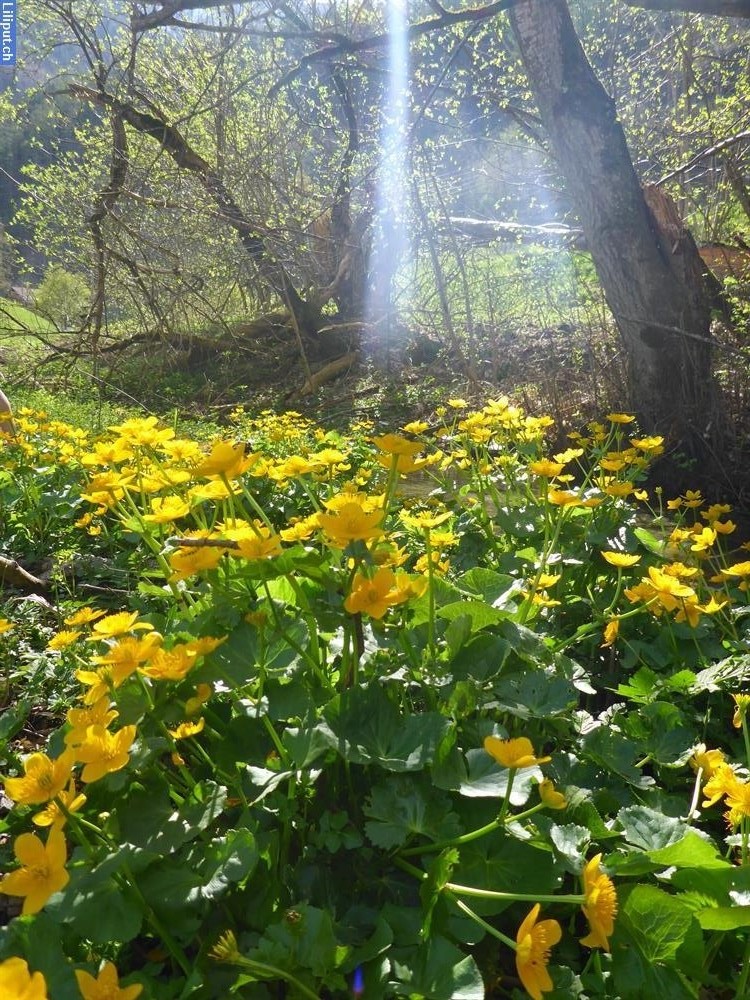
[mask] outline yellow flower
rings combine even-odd
[[[732,723],[734,727],[738,729],[742,727],[742,722],[745,717],[750,706],[750,695],[746,694],[733,694],[732,697],[735,702],[735,708]]]
[[[15,624],[4,618],[0,618],[0,635],[4,634],[14,628]]]
[[[52,760],[43,752],[31,754],[24,762],[24,776],[5,778],[5,789],[8,796],[16,803],[22,805],[42,804],[54,799],[65,787],[71,775],[73,762],[71,755],[67,752]]]
[[[174,729],[168,730],[173,739],[178,740],[185,739],[198,734],[203,731],[205,725],[205,721],[202,717],[194,721],[185,721],[181,723]]]
[[[64,835],[60,829],[54,828],[49,833],[46,844],[34,834],[28,833],[21,834],[14,842],[14,853],[21,867],[4,876],[0,882],[0,893],[24,898],[22,914],[26,915],[38,913],[53,894],[61,890],[69,882],[69,876],[65,868],[67,857],[67,849]]]
[[[524,768],[539,765],[551,761],[551,756],[537,758],[530,740],[525,737],[504,740],[494,736],[487,736],[484,741],[484,749],[500,766],[508,768]]]
[[[635,420],[635,416],[623,413],[612,412],[606,415],[605,417],[609,422],[617,424],[627,424],[632,422]]]
[[[614,930],[614,921],[617,911],[617,898],[615,888],[611,879],[601,871],[600,866],[602,854],[598,854],[587,863],[583,871],[584,893],[586,900],[582,908],[590,927],[590,933],[580,942],[590,948],[601,947],[606,951],[610,950],[608,938]]]
[[[720,763],[715,768],[711,777],[706,783],[703,790],[706,797],[702,804],[704,808],[714,805],[722,796],[730,794],[739,782],[733,768],[729,764]]]
[[[202,657],[208,655],[217,649],[220,645],[226,641],[227,635],[221,637],[205,636],[193,639],[183,644],[184,651],[189,656]],[[205,687],[205,685],[199,685],[199,687]]]
[[[551,779],[544,779],[538,786],[540,798],[546,807],[556,810],[561,810],[567,808],[567,802],[564,795],[556,789]]]
[[[135,1000],[142,993],[143,985],[135,984],[125,987],[119,987],[119,978],[117,970],[113,963],[107,961],[96,979],[84,970],[75,970],[75,974],[83,1000]]]
[[[77,793],[75,782],[72,778],[67,788],[58,793],[54,801],[49,802],[43,810],[32,817],[32,822],[37,826],[59,828],[64,827],[67,821],[67,813],[75,813],[84,805],[87,799],[85,795]],[[65,812],[60,806],[60,802],[64,806]]]
[[[712,527],[703,527],[693,535],[693,543],[690,547],[691,551],[698,552],[706,551],[713,546],[716,541],[717,533]]]
[[[256,560],[272,558],[281,553],[281,539],[278,535],[270,533],[269,529],[264,526],[257,529],[257,533],[247,534],[237,540],[238,547],[237,554],[241,557],[251,560]]]
[[[151,513],[143,516],[143,522],[150,524],[164,524],[172,522],[189,514],[190,506],[184,499],[176,495],[169,495],[164,497],[156,497],[151,500]]]
[[[139,616],[138,612],[130,612],[124,611],[107,616],[96,621],[92,627],[92,639],[102,639],[116,637],[135,630],[153,630],[153,625],[138,621]]]
[[[750,561],[743,561],[745,562],[736,563],[726,568],[723,572],[731,576],[750,576]]]
[[[604,629],[602,647],[611,647],[614,643],[619,633],[619,618],[612,618],[607,624]]]
[[[39,972],[30,973],[27,961],[17,957],[12,957],[0,963],[0,996],[5,1000],[48,1000],[46,983],[43,974]]]
[[[109,666],[115,671],[120,679],[124,679],[136,670],[138,666],[147,661],[161,644],[162,638],[160,633],[153,631],[140,638],[128,636],[116,642],[106,653],[92,657],[92,663],[102,666]]]
[[[82,634],[81,630],[62,630],[55,635],[47,644],[47,650],[61,650],[75,643]]]
[[[626,497],[634,491],[634,484],[629,481],[623,482],[610,482],[602,488],[605,494],[614,498],[621,498]]]
[[[200,571],[214,569],[221,560],[225,552],[224,548],[208,546],[200,547],[181,547],[169,556],[169,564],[174,571],[169,582],[178,582],[196,574]]]
[[[333,513],[319,514],[318,518],[320,526],[327,537],[336,545],[345,545],[350,542],[359,540],[363,541],[381,537],[384,533],[380,525],[384,514],[381,510],[368,512],[356,500],[345,503]]]
[[[427,531],[436,528],[448,520],[451,516],[451,512],[447,511],[437,514],[431,514],[425,511],[414,514],[406,512],[401,513],[400,518],[404,525],[407,527],[421,531]]]
[[[300,519],[292,524],[288,528],[280,530],[279,534],[282,540],[288,542],[293,542],[304,541],[312,536],[319,526],[318,521],[318,512],[305,518]]]
[[[136,735],[136,725],[126,726],[112,734],[99,724],[87,728],[85,740],[76,749],[76,759],[85,765],[81,774],[81,780],[85,783],[90,783],[100,779],[107,774],[124,768],[129,763],[129,752]]]
[[[699,743],[689,760],[690,767],[697,773],[701,772],[704,781],[713,777],[719,767],[725,763],[725,758],[724,754],[721,750],[717,749],[708,750],[705,744]]]
[[[413,421],[405,425],[401,428],[407,433],[416,435],[420,434],[429,429],[429,423],[424,421]]]
[[[223,476],[229,480],[237,477],[249,467],[255,460],[256,455],[245,456],[244,444],[228,441],[218,441],[213,446],[211,452],[194,470],[194,477],[206,477]]]
[[[564,463],[560,462],[554,462],[546,459],[535,461],[530,463],[528,467],[530,472],[536,475],[547,478],[553,478],[559,476],[562,472],[564,468]]]
[[[750,816],[750,783],[738,781],[732,785],[731,789],[727,791],[725,804],[728,808],[725,817],[728,823],[732,827],[736,827],[742,819]]]
[[[608,564],[618,568],[628,568],[633,566],[640,562],[641,556],[637,555],[620,552],[606,551],[601,551],[602,556]]]
[[[663,451],[664,438],[661,436],[651,436],[640,439],[631,438],[630,443],[635,448],[644,451]]]
[[[147,666],[141,668],[141,672],[155,680],[172,680],[177,681],[182,680],[195,665],[198,654],[186,644],[179,644],[167,651],[159,648]]]
[[[412,457],[422,450],[423,446],[420,442],[415,442],[394,434],[388,434],[371,439],[378,449],[389,454],[403,456]]]
[[[543,993],[553,990],[553,984],[547,969],[551,947],[559,942],[562,935],[560,925],[556,920],[545,920],[537,923],[541,905],[536,903],[519,928],[516,939],[516,967],[522,984],[533,1000],[541,1000]]]
[[[351,614],[364,613],[376,619],[381,619],[391,605],[398,602],[392,598],[396,580],[393,570],[381,566],[371,578],[359,572],[355,574],[350,593],[344,603],[345,609]]]
[[[86,732],[89,726],[100,725],[106,728],[119,714],[115,709],[111,708],[109,696],[105,694],[88,708],[80,709],[73,708],[68,711],[66,719],[72,728],[65,736],[65,745],[74,748],[85,740]]]
[[[187,699],[185,706],[185,711],[188,716],[194,715],[200,710],[202,706],[211,696],[213,692],[212,685],[205,683],[201,683],[197,685],[195,695]]]

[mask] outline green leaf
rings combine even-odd
[[[436,791],[429,784],[419,785],[413,780],[395,777],[386,784],[374,787],[364,807],[364,814],[371,818],[364,824],[367,837],[374,845],[388,850],[403,844],[415,834],[435,842],[457,836],[462,831],[458,817],[451,809],[450,799]]]
[[[644,806],[632,806],[620,810],[617,818],[627,842],[641,848],[645,851],[656,851],[667,846],[676,844],[684,838],[690,829],[686,823]]]
[[[330,974],[344,960],[345,954],[338,947],[330,914],[307,904],[303,903],[288,908],[281,920],[267,928],[257,947],[248,954],[249,958],[270,964],[294,974],[299,968],[309,970],[316,978],[325,979],[332,986]],[[345,985],[342,978],[341,985]]]
[[[632,742],[610,727],[600,726],[584,736],[583,745],[584,753],[595,763],[599,765],[605,773],[615,773],[630,783],[640,788],[651,787],[654,783],[653,779],[643,774],[633,765],[638,758],[638,747]]]
[[[483,633],[473,638],[462,647],[454,656],[451,662],[451,670],[455,680],[468,679],[480,682],[494,677],[501,672],[512,649],[508,641],[497,636]]]
[[[671,867],[682,868],[732,869],[731,865],[720,857],[716,848],[709,842],[694,831],[689,830],[682,839],[665,847],[647,851],[649,858],[656,863]]]
[[[201,845],[200,854],[202,862],[200,871],[203,879],[202,896],[212,899],[222,894],[232,883],[240,883],[246,880],[254,870],[259,860],[259,856],[253,834],[245,828],[230,831],[225,836],[213,840],[207,845]]]
[[[31,711],[32,705],[32,701],[23,698],[15,704],[8,707],[4,708],[0,717],[0,740],[5,741],[12,739],[23,726],[27,719]]]
[[[81,994],[70,962],[62,947],[60,928],[46,912],[41,912],[32,919],[25,918],[12,920],[7,926],[0,928],[0,959],[18,956],[26,959],[31,970],[42,972],[46,981],[48,996],[57,1000],[81,1000]]]
[[[618,997],[629,998],[669,1000],[695,1000],[695,993],[688,988],[675,970],[667,967],[654,965],[635,948],[624,949],[620,948],[613,953],[613,978]]]
[[[501,708],[520,718],[545,718],[565,712],[578,703],[578,695],[572,683],[565,679],[554,675],[544,670],[532,672],[517,673],[495,682],[493,690]]]
[[[475,567],[460,576],[456,582],[461,589],[477,595],[487,604],[497,608],[496,602],[518,583],[516,579],[506,574],[500,574],[493,570],[482,567]]]
[[[77,935],[98,944],[132,941],[139,934],[143,918],[142,908],[133,896],[112,880],[101,882],[91,878],[84,878],[79,884],[65,909],[66,922],[72,923]]]
[[[431,762],[439,745],[451,726],[450,721],[435,711],[402,716],[379,685],[373,684],[367,688],[358,688],[347,691],[337,697],[326,707],[324,715],[336,739],[335,747],[343,758],[353,763],[374,763],[390,771],[398,772],[419,770]]]
[[[640,543],[649,551],[659,556],[663,554],[666,544],[666,539],[659,537],[646,529],[642,527],[634,527],[633,533]]]
[[[505,798],[509,783],[511,771],[498,765],[485,750],[477,748],[468,751],[466,755],[468,766],[468,772],[465,779],[461,780],[458,789],[461,795],[469,797],[482,797]],[[510,803],[514,806],[520,806],[526,803],[533,789],[544,778],[540,767],[528,767],[516,771],[511,790]]]
[[[648,963],[673,962],[695,920],[690,908],[680,902],[679,898],[672,896],[653,886],[641,885],[633,888],[622,903],[618,921]]]
[[[479,601],[464,598],[460,601],[438,608],[437,615],[450,621],[465,617],[471,621],[471,630],[475,633],[490,626],[498,624],[507,618],[507,614]]]
[[[465,957],[461,951],[443,937],[434,936],[414,953],[410,953],[407,960],[393,960],[393,968],[398,980],[392,985],[397,995],[427,998],[431,1000],[484,1000],[485,994],[484,981],[473,957]]]

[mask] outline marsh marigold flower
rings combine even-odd
[[[733,768],[728,763],[723,763],[716,766],[711,777],[706,783],[703,790],[705,798],[702,804],[704,808],[710,807],[720,800],[722,796],[731,794],[735,787],[739,784],[739,780]]]
[[[717,749],[708,750],[705,744],[701,743],[696,748],[693,754],[689,759],[689,763],[694,772],[702,772],[702,780],[706,781],[712,778],[718,768],[725,763],[725,758],[724,754],[721,750]]]
[[[318,517],[319,524],[326,536],[337,545],[346,545],[353,541],[365,541],[380,537],[384,534],[381,524],[383,514],[382,510],[367,511],[358,503],[354,501],[348,501],[341,506],[333,513],[321,513]]]
[[[153,629],[153,625],[145,622],[140,622],[138,612],[131,612],[123,611],[101,618],[93,624],[91,639],[104,639],[117,637],[136,630],[145,630],[149,631]]]
[[[119,987],[119,978],[117,970],[113,963],[107,961],[96,978],[84,970],[74,970],[80,992],[84,1000],[136,1000],[143,990],[143,985],[135,984],[125,987]]]
[[[539,783],[538,789],[541,800],[548,809],[561,810],[567,808],[567,801],[562,793],[555,789],[554,784],[551,779],[545,779]]]
[[[356,573],[352,583],[351,591],[344,603],[345,609],[351,614],[364,613],[376,619],[381,619],[389,608],[400,600],[394,592],[396,581],[395,573],[387,567],[380,567],[372,577],[368,577],[361,573]]]
[[[628,568],[633,566],[640,562],[641,556],[627,553],[612,551],[601,551],[601,555],[609,565],[618,568]]]
[[[618,618],[612,618],[607,624],[604,629],[602,647],[604,648],[611,647],[616,640],[619,634],[619,625],[620,623]]]
[[[536,903],[519,928],[516,939],[516,967],[522,984],[533,1000],[541,1000],[543,993],[553,990],[553,984],[547,969],[551,947],[558,943],[562,937],[560,925],[556,920],[550,919],[537,922],[541,906]]]
[[[107,774],[124,768],[129,763],[129,752],[136,735],[136,725],[126,726],[112,734],[100,724],[87,728],[85,740],[76,749],[77,760],[85,765],[81,774],[81,780],[85,783],[95,782]]]
[[[24,898],[22,914],[26,915],[38,913],[54,893],[61,890],[69,881],[69,876],[65,868],[67,857],[67,849],[65,839],[61,830],[53,828],[50,832],[46,844],[34,834],[28,833],[21,834],[14,842],[14,853],[21,866],[3,877],[0,881],[0,893]]]
[[[590,933],[580,942],[590,948],[600,947],[607,951],[610,950],[608,937],[613,933],[614,921],[617,911],[617,898],[615,888],[611,879],[601,871],[600,866],[602,854],[598,854],[587,863],[583,871],[584,893],[586,900],[582,908],[590,927]]]
[[[494,736],[488,736],[484,741],[484,749],[500,766],[508,768],[523,768],[540,765],[551,760],[550,756],[537,758],[531,741],[525,737],[504,740]]]
[[[214,444],[210,453],[193,471],[195,477],[223,476],[230,480],[238,476],[253,464],[257,456],[252,455],[246,456],[243,444],[229,441],[219,441]]]
[[[36,826],[61,828],[65,826],[69,813],[75,813],[88,801],[85,795],[77,793],[75,782],[72,778],[67,788],[58,793],[54,800],[47,803],[45,809],[33,816],[32,821]]]
[[[746,694],[733,694],[732,697],[735,703],[735,708],[732,721],[733,727],[738,729],[742,727],[742,722],[745,717],[750,706],[750,695]]]
[[[44,753],[31,754],[24,762],[24,775],[20,777],[10,777],[5,779],[5,789],[8,796],[16,803],[22,805],[36,805],[45,803],[56,797],[65,787],[71,775],[73,761],[71,753],[67,752],[52,760]]]
[[[13,957],[0,962],[0,996],[5,1000],[47,1000],[47,991],[45,979],[41,972],[30,973],[27,961],[17,957]]]

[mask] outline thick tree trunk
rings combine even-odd
[[[710,308],[701,277],[703,268],[694,243],[666,201],[655,194],[651,211],[634,169],[614,105],[593,72],[577,36],[565,0],[520,0],[511,8],[510,19],[549,140],[576,207],[587,244],[628,354],[631,402],[644,431],[659,431],[696,453],[715,416],[715,395],[711,372]]]

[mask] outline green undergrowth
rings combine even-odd
[[[6,590],[0,629],[0,764],[12,809],[0,820],[0,891],[23,910],[0,930],[0,993],[15,1000],[288,998],[661,998],[745,997],[750,973],[750,744],[747,721],[749,563],[731,552],[732,511],[690,492],[675,498],[641,487],[662,439],[639,436],[629,415],[613,413],[549,455],[550,423],[499,398],[474,411],[456,398],[437,408],[431,419],[388,430],[359,422],[345,433],[327,430],[294,413],[232,414],[232,433],[206,444],[150,417],[128,417],[97,435],[30,408],[18,412],[16,438],[4,441],[0,474],[0,524],[6,555],[29,567],[54,557],[45,603]]]

